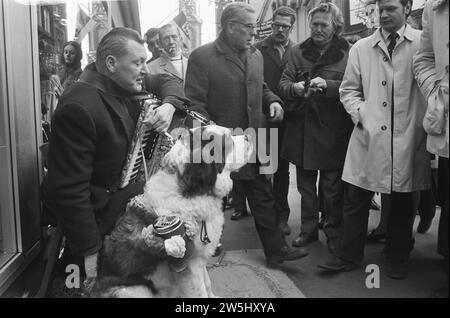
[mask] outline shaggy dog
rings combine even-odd
[[[230,173],[237,170],[247,163],[253,151],[253,146],[246,135],[232,136],[229,129],[214,125],[196,128],[181,136],[163,160],[161,169],[146,183],[144,194],[134,198],[110,235],[106,237],[99,262],[99,278],[91,292],[91,297],[214,297],[206,267],[207,259],[213,255],[221,237],[224,220],[222,208],[222,199],[231,191],[232,185]],[[178,217],[184,224],[187,233],[184,237],[176,236],[164,239],[156,234],[153,224],[157,219],[165,216]],[[179,260],[181,267],[175,268],[171,262]],[[187,252],[185,247],[191,247]]]

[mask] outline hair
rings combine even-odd
[[[244,12],[255,13],[255,11],[253,7],[248,4],[240,2],[234,2],[225,6],[220,19],[222,28],[224,27],[226,23],[242,15]]]
[[[63,49],[61,56],[61,59],[62,63],[68,67],[75,68],[81,67],[81,60],[83,56],[82,48],[81,47],[80,43],[79,43],[75,41],[69,41],[65,43],[64,42]],[[76,51],[76,54],[75,59],[72,65],[66,65],[65,60],[64,57],[64,49],[69,45],[73,47]]]
[[[409,2],[411,5],[410,11],[406,16],[406,18],[408,18],[412,11],[413,1],[414,0],[400,0],[400,4],[401,3],[403,7],[407,7],[406,6]],[[375,2],[379,2],[381,0],[375,0]]]
[[[317,12],[330,13],[331,13],[332,17],[332,23],[337,34],[339,35],[343,30],[344,25],[344,21],[343,16],[340,10],[335,4],[331,3],[320,3],[320,4],[312,9],[308,12],[308,20],[310,23],[313,17]]]
[[[292,8],[285,6],[280,6],[280,7],[276,9],[273,13],[272,20],[273,21],[275,20],[276,16],[287,16],[291,18],[291,22],[292,26],[295,22],[296,20],[296,13]]]
[[[162,31],[167,29],[170,28],[175,28],[177,31],[178,36],[181,37],[181,34],[179,29],[176,25],[172,23],[167,23],[169,24],[166,24],[159,28],[159,31],[158,34],[161,42],[162,40],[162,39],[161,35]]]
[[[98,71],[102,73],[106,73],[106,57],[110,55],[115,56],[117,59],[127,54],[127,44],[129,40],[135,41],[141,44],[145,43],[138,32],[132,29],[123,27],[119,27],[113,29],[104,36],[98,46],[96,56],[96,66]]]
[[[150,40],[152,38],[158,35],[159,33],[159,28],[152,28],[148,29],[144,35],[144,38],[146,42]]]

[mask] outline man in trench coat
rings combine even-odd
[[[346,182],[343,218],[343,234],[340,248],[336,258],[320,266],[329,271],[346,271],[356,268],[363,259],[365,238],[367,231],[370,200],[374,192],[391,193],[391,206],[385,248],[387,260],[387,273],[390,278],[403,280],[407,275],[407,263],[412,246],[412,230],[415,214],[414,192],[430,188],[430,159],[425,147],[426,136],[422,123],[426,105],[413,74],[412,67],[413,57],[419,48],[420,32],[405,23],[411,11],[412,0],[378,0],[381,27],[371,36],[358,41],[350,50],[348,63],[340,90],[341,100],[355,124],[348,147],[342,179]]]

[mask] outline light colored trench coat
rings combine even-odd
[[[443,89],[446,87],[446,100],[437,102],[445,103],[445,124],[446,129],[441,135],[429,135],[427,138],[427,149],[432,153],[448,158],[449,156],[449,118],[448,114],[449,110],[448,106],[449,68],[449,5],[448,1],[435,8],[437,1],[427,1],[423,15],[423,28],[420,49],[414,59],[414,71],[421,90],[431,105],[431,99],[435,97],[438,88]],[[439,85],[435,84],[439,81]]]
[[[422,126],[422,122],[426,107],[425,101],[414,78],[411,59],[419,47],[420,32],[407,25],[403,36],[398,41],[393,53],[392,62],[389,56],[386,44],[379,29],[371,36],[358,41],[351,49],[343,81],[340,87],[340,99],[355,124],[348,147],[342,180],[368,190],[381,193],[400,192],[410,192],[430,188],[430,158],[426,150],[426,134]],[[392,100],[395,104],[392,112]]]

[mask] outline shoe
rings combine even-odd
[[[376,229],[372,229],[367,236],[366,241],[369,243],[376,243],[386,238],[386,233],[376,233]]]
[[[297,238],[293,240],[292,245],[292,246],[297,247],[303,247],[307,245],[307,244],[311,242],[318,241],[318,234],[316,231],[315,233],[311,233],[309,234],[305,233],[301,233]]]
[[[359,265],[353,262],[349,261],[345,261],[341,259],[336,256],[332,256],[334,257],[329,261],[323,264],[319,264],[318,267],[328,272],[346,272],[351,271],[359,267]]]
[[[248,212],[246,211],[234,211],[231,216],[230,219],[233,220],[238,220],[244,217],[248,216]]]
[[[425,234],[430,228],[432,223],[432,219],[428,220],[424,219],[421,218],[417,228],[417,232],[423,234]]]
[[[387,276],[393,279],[398,279],[398,280],[406,278],[408,274],[407,261],[400,261],[388,260],[387,263],[387,269],[386,267]]]
[[[381,209],[380,205],[373,199],[371,201],[370,209],[373,210],[380,211]]]
[[[270,268],[276,268],[277,266],[285,261],[291,261],[295,260],[300,259],[309,255],[309,253],[302,249],[292,249],[287,246],[284,246],[280,251],[278,255],[268,256],[266,260],[267,267]]]
[[[291,229],[287,223],[283,221],[281,223],[280,221],[279,227],[282,232],[285,236],[289,236],[291,233]]]

